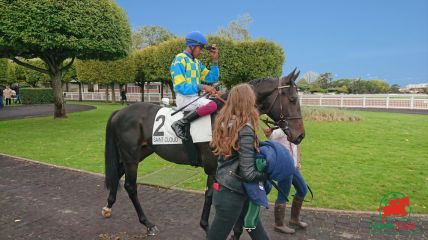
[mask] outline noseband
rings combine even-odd
[[[284,114],[282,100],[281,102],[281,98],[279,102],[280,112],[280,118],[278,121],[274,122],[270,122],[268,123],[273,123],[280,128],[285,132],[289,130],[289,125],[288,120],[302,119],[302,115],[296,116],[287,116]],[[281,84],[281,80],[282,79],[278,78],[278,85],[277,90],[278,90],[274,100],[271,104],[266,113],[270,113],[270,112],[275,104],[280,95],[282,95],[282,89],[292,87],[292,84],[288,85],[283,85],[285,86],[279,85]]]

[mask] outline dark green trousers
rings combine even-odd
[[[232,191],[225,187],[221,186],[219,190],[214,190],[213,197],[213,204],[216,211],[214,219],[210,227],[208,234],[208,240],[226,240],[236,222],[242,222],[248,207],[248,196]],[[255,229],[248,233],[251,237],[251,239],[258,240],[267,240],[269,239],[262,225],[261,220],[259,220]]]

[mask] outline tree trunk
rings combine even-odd
[[[62,86],[61,77],[61,73],[58,66],[53,69],[50,70],[54,71],[51,74],[51,82],[54,95],[54,118],[67,118],[66,114]]]
[[[112,95],[112,103],[116,103],[115,90],[115,83],[111,83]]]
[[[106,101],[108,104],[109,100],[109,98],[108,100],[109,96],[109,90],[108,92],[109,88],[108,84],[106,84],[106,91],[105,89],[106,97]]]
[[[20,65],[42,73],[49,75],[51,79],[49,83],[53,90],[54,100],[54,118],[66,118],[65,104],[61,79],[62,71],[66,71],[73,63],[75,58],[73,57],[70,63],[63,67],[63,62],[65,59],[55,56],[46,56],[41,58],[47,65],[49,69],[40,68],[27,63],[23,62],[16,58],[11,58],[14,62]]]
[[[173,100],[174,99],[176,98],[175,95],[175,94],[172,81],[168,81],[167,83],[170,88]]]
[[[144,87],[145,83],[146,82],[142,81],[140,86],[141,90],[141,102],[144,102]]]
[[[164,96],[164,82],[165,81],[161,80],[161,86],[160,88],[161,100]]]
[[[82,83],[80,82],[78,82],[79,88],[79,100],[81,103],[82,99]]]

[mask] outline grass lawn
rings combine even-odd
[[[304,206],[376,211],[382,196],[389,192],[400,192],[410,195],[411,205],[414,212],[428,213],[428,116],[392,113],[354,112],[364,120],[355,122],[319,122],[305,121],[306,137],[302,144],[302,173],[315,194],[314,200]],[[122,107],[118,104],[86,103],[97,106],[96,110],[68,114],[68,119],[55,120],[51,117],[44,117],[18,120],[0,121],[0,152],[58,165],[102,173],[104,168],[104,148],[105,126],[111,112]],[[139,170],[139,182],[201,190],[205,188],[205,176],[202,170],[187,166],[180,166],[161,160],[157,155],[152,155],[141,164]],[[274,194],[270,194],[271,200],[274,200]]]

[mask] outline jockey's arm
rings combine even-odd
[[[201,64],[200,66],[201,72],[201,81],[207,83],[215,83],[218,81],[219,77],[219,69],[217,64],[211,66],[211,69],[206,68],[205,66]]]

